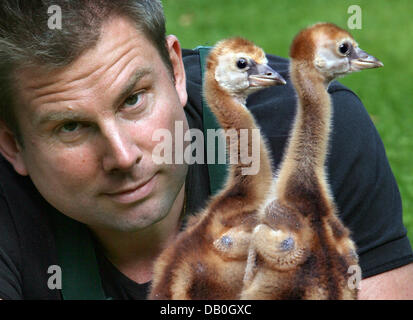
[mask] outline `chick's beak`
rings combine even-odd
[[[353,51],[349,57],[350,58],[351,68],[352,71],[357,71],[365,69],[382,67],[383,63],[372,55],[370,55],[361,49],[357,47]]]
[[[248,79],[251,87],[266,87],[276,85],[284,85],[287,83],[282,76],[266,64],[253,64],[247,72],[248,74]]]

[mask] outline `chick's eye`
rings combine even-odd
[[[237,62],[237,66],[239,69],[243,69],[247,67],[248,65],[248,63],[246,59],[244,58],[240,58]]]
[[[350,51],[350,44],[346,43],[342,43],[341,45],[340,43],[338,50],[339,48],[339,52],[343,55],[347,55]]]

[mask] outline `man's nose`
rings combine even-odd
[[[108,172],[113,171],[126,171],[132,168],[135,164],[139,162],[142,157],[142,152],[131,135],[129,131],[117,127],[113,127],[105,133],[106,151],[103,160],[103,169]]]

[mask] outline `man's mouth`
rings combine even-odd
[[[118,190],[111,192],[103,193],[107,196],[113,201],[120,203],[125,204],[133,203],[141,200],[148,196],[153,190],[156,183],[157,173],[148,179],[135,185],[123,187]]]

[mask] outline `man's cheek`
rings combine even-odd
[[[84,191],[91,187],[98,176],[97,168],[98,164],[89,158],[80,156],[78,157],[68,157],[50,161],[48,166],[45,169],[49,180],[54,180],[57,188],[60,188],[62,192],[76,193]]]

